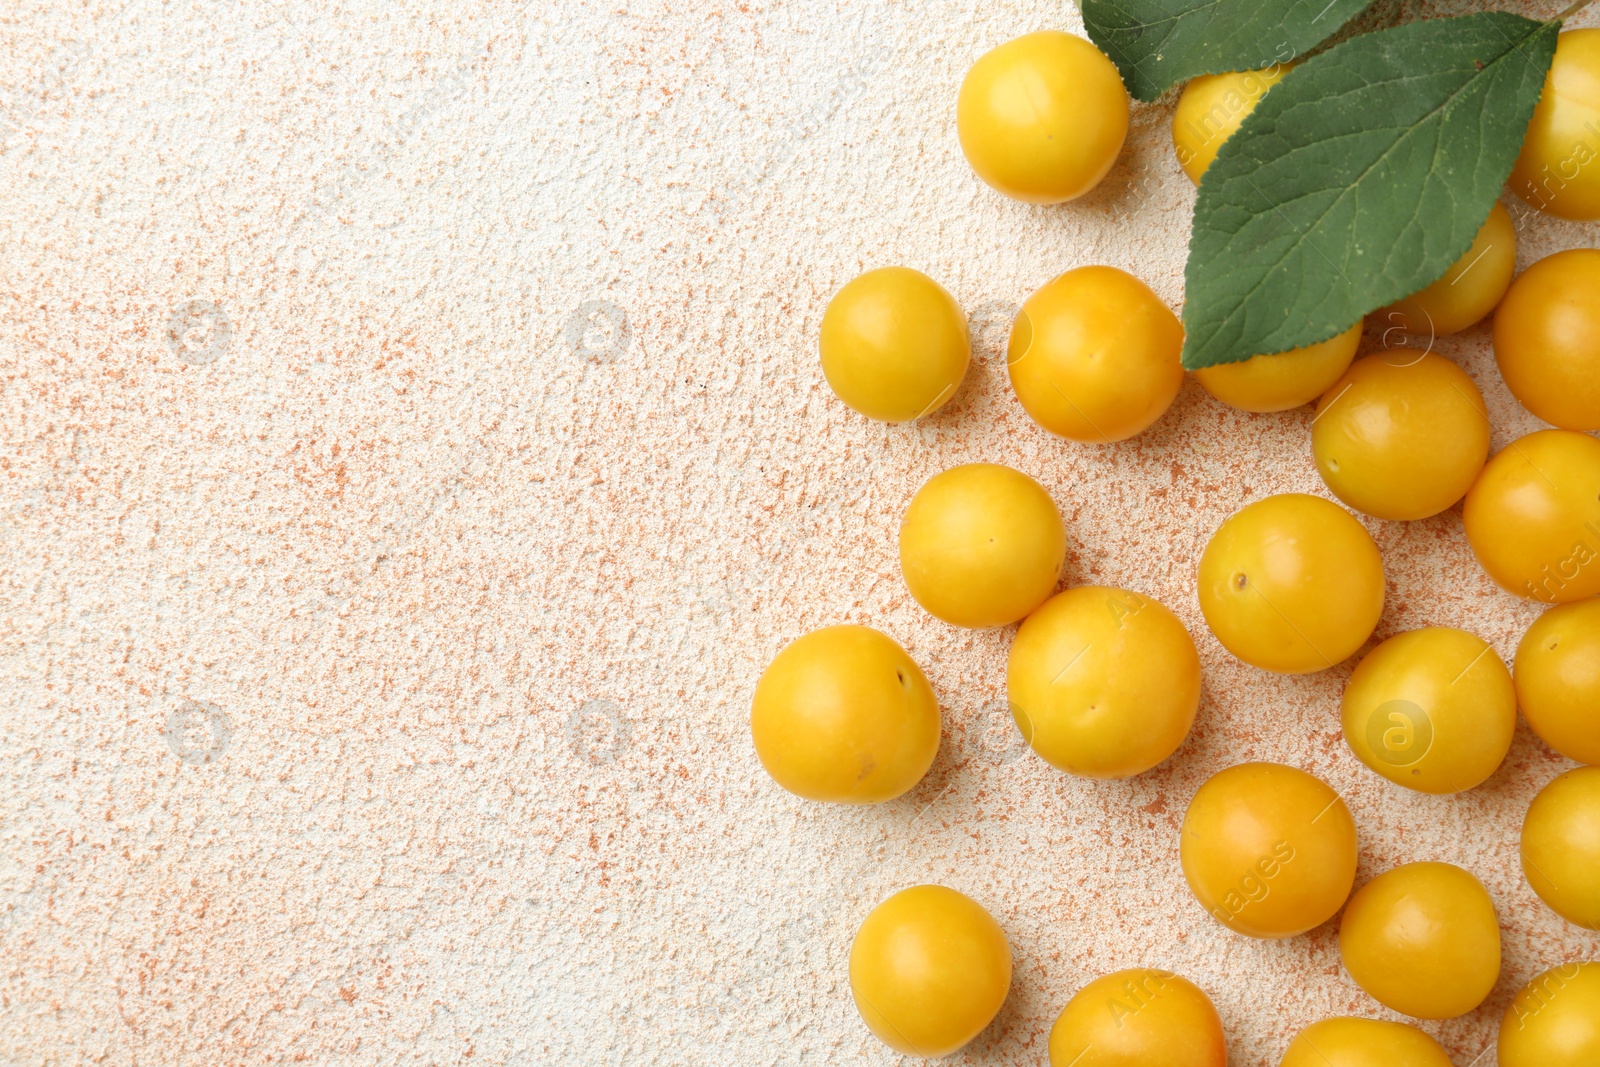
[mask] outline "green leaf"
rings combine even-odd
[[[1335,33],[1343,24],[1370,5],[1373,0],[1082,0],[1081,7],[1088,36],[1116,63],[1132,96],[1149,102],[1175,84],[1199,75],[1255,69],[1295,59]]]
[[[1470,246],[1513,168],[1553,56],[1560,23],[1539,23],[1502,11],[1413,23],[1354,38],[1312,58],[1274,87],[1223,146],[1200,185],[1186,271],[1184,366],[1192,369],[1288,350],[1331,338],[1380,307],[1418,291],[1440,277]]]

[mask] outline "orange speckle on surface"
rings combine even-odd
[[[21,2],[8,9],[0,257],[0,540],[0,767],[6,800],[0,866],[0,1045],[17,1062],[306,1063],[892,1063],[856,1017],[842,978],[854,928],[889,893],[929,881],[960,889],[998,917],[1016,958],[1013,993],[964,1062],[1035,1063],[1059,1007],[1093,976],[1136,965],[1177,970],[1215,999],[1239,1065],[1271,1064],[1307,1022],[1372,1009],[1341,976],[1331,927],[1264,949],[1231,936],[1193,902],[1178,866],[1177,820],[1207,776],[1249,758],[1293,763],[1325,779],[1346,799],[1361,834],[1361,880],[1408,859],[1450,860],[1480,876],[1501,908],[1507,970],[1483,1009],[1429,1029],[1461,1064],[1480,1055],[1515,989],[1561,959],[1600,958],[1600,942],[1543,909],[1521,878],[1516,837],[1529,800],[1567,765],[1521,729],[1501,770],[1460,797],[1406,796],[1360,766],[1338,738],[1338,698],[1353,663],[1292,679],[1242,666],[1208,634],[1194,595],[1195,567],[1210,532],[1239,505],[1276,491],[1326,494],[1309,458],[1308,409],[1258,417],[1223,408],[1191,381],[1148,432],[1114,447],[1064,443],[1024,417],[998,354],[1017,304],[1067,266],[1099,262],[1133,272],[1178,310],[1193,189],[1169,154],[1170,101],[1135,108],[1127,146],[1105,182],[1067,208],[1026,209],[987,191],[962,160],[953,129],[954,90],[976,54],[1016,33],[1016,9],[947,3],[571,4],[140,5]],[[1006,463],[1040,481],[1064,516],[1071,548],[1063,581],[1127,587],[1169,605],[1196,638],[1205,680],[1195,729],[1170,760],[1125,783],[1072,779],[1029,754],[1003,700],[1010,629],[959,631],[918,609],[899,574],[895,536],[910,495],[934,473],[967,462]],[[801,803],[764,776],[749,737],[750,695],[762,667],[795,636],[842,621],[874,625],[898,640],[929,676],[944,718],[941,747],[923,783],[889,804],[863,809]],[[827,391],[815,345],[826,300],[850,277],[895,262],[939,278],[981,331],[965,383],[936,415],[891,428],[853,415]],[[1374,523],[1391,594],[1373,641],[1422,624],[1466,627],[1508,657],[1538,609],[1496,590],[1475,563],[1455,509],[1417,523]],[[1437,343],[1483,390],[1497,449],[1536,425],[1500,383],[1482,326]],[[1532,213],[1516,220],[1524,262],[1589,238]]]

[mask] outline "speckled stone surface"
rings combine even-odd
[[[1010,393],[1000,349],[1012,308],[1055,273],[1090,262],[1130,268],[1177,307],[1192,194],[1167,140],[1173,98],[1136,108],[1126,152],[1103,186],[1078,203],[1044,210],[1005,201],[972,177],[955,142],[952,102],[965,68],[985,49],[1027,29],[1082,27],[1069,3],[869,0],[688,5],[649,0],[544,5],[158,0],[19,0],[0,13],[0,538],[0,1061],[19,1064],[893,1064],[854,1013],[844,965],[855,924],[889,892],[925,881],[953,885],[991,909],[1012,940],[1016,980],[1001,1015],[955,1064],[1042,1064],[1051,1020],[1076,988],[1109,969],[1149,963],[1197,980],[1219,1005],[1236,1065],[1273,1064],[1295,1030],[1330,1013],[1390,1017],[1340,971],[1334,926],[1276,944],[1229,935],[1194,903],[1179,872],[1177,827],[1188,799],[1210,773],[1246,758],[1286,761],[1322,775],[1348,799],[1361,833],[1362,879],[1407,859],[1451,859],[1485,880],[1505,921],[1505,974],[1481,1010],[1428,1029],[1466,1066],[1483,1052],[1514,989],[1546,965],[1600,955],[1600,941],[1545,910],[1519,874],[1517,832],[1530,796],[1566,766],[1521,725],[1507,763],[1482,787],[1455,798],[1404,793],[1362,767],[1341,742],[1336,703],[1351,664],[1303,679],[1274,677],[1235,662],[1205,630],[1192,584],[1204,539],[1239,504],[1279,490],[1325,493],[1308,456],[1308,410],[1255,418],[1222,407],[1190,381],[1164,420],[1126,445],[1090,448],[1054,439],[1031,423]],[[1066,581],[1119,584],[1160,598],[1197,636],[1206,690],[1195,732],[1172,760],[1130,782],[1077,781],[1020,750],[1002,700],[1009,631],[961,632],[923,614],[899,580],[895,535],[902,508],[927,476],[969,459],[1009,463],[1040,479],[1061,506],[1072,538]],[[905,798],[863,811],[799,802],[764,776],[747,736],[747,701],[764,662],[809,627],[868,622],[902,641],[937,687],[947,732],[932,773]],[[813,349],[825,300],[859,270],[895,262],[928,271],[973,315],[978,357],[954,403],[917,425],[890,428],[853,415],[827,391]],[[1384,552],[1390,595],[1376,638],[1427,623],[1471,628],[1507,657],[1537,610],[1494,589],[1472,559],[1455,510],[1423,523],[1367,523]],[[1437,345],[1471,372],[1489,399],[1496,447],[1537,426],[1500,384],[1483,327]],[[1600,234],[1515,208],[1525,263]]]

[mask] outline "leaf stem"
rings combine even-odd
[[[1594,0],[1578,0],[1554,18],[1551,22],[1563,22],[1580,12],[1590,4]]]

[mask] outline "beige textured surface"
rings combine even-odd
[[[0,616],[0,1061],[22,1064],[421,1063],[618,1064],[894,1062],[853,1013],[844,967],[853,927],[888,892],[926,880],[958,886],[994,911],[1015,946],[1015,988],[996,1023],[956,1063],[1040,1063],[1054,1013],[1091,976],[1134,963],[1173,968],[1217,999],[1238,1065],[1272,1064],[1294,1030],[1330,1012],[1386,1015],[1340,972],[1333,928],[1270,945],[1227,935],[1192,902],[1178,873],[1176,828],[1186,801],[1209,773],[1244,758],[1282,759],[1322,774],[1348,797],[1362,833],[1363,877],[1403,859],[1454,859],[1486,879],[1505,918],[1506,973],[1484,1009],[1431,1030],[1466,1065],[1485,1047],[1513,988],[1547,964],[1600,955],[1600,943],[1541,908],[1517,869],[1516,832],[1531,793],[1565,766],[1521,727],[1508,762],[1484,787],[1455,799],[1403,794],[1360,766],[1340,741],[1335,704],[1348,667],[1293,680],[1241,667],[1205,631],[1191,586],[1203,539],[1239,503],[1279,490],[1323,491],[1309,460],[1305,411],[1254,419],[1222,408],[1189,382],[1169,416],[1132,444],[1092,449],[1050,439],[1010,396],[998,350],[1008,309],[1053,274],[1086,262],[1131,268],[1177,306],[1191,193],[1166,140],[1172,100],[1137,109],[1127,152],[1102,188],[1077,205],[1037,210],[992,195],[963,165],[950,116],[961,73],[982,50],[1027,29],[1078,24],[1066,2],[557,3],[354,3],[19,0],[0,15],[0,358],[4,561]],[[1122,584],[1160,597],[1198,636],[1207,682],[1197,730],[1175,759],[1128,783],[1074,781],[1013,748],[1002,702],[1008,632],[959,632],[922,614],[898,579],[894,531],[908,496],[933,472],[976,458],[1009,463],[1040,478],[1064,510],[1073,542],[1068,580]],[[764,661],[806,628],[846,620],[875,624],[906,644],[941,694],[948,736],[930,777],[904,799],[870,811],[799,803],[765,778],[747,740],[746,702]],[[981,353],[957,402],[921,425],[893,429],[854,417],[826,391],[812,347],[826,297],[858,270],[895,261],[931,272],[975,315]],[[1431,622],[1469,627],[1508,655],[1535,611],[1490,587],[1451,514],[1413,525],[1374,523],[1392,592],[1378,635]],[[1505,393],[1480,330],[1439,346],[1473,372],[1491,402],[1497,447],[1535,424]],[[1518,211],[1524,261],[1600,234]],[[606,305],[615,331],[573,316]]]

